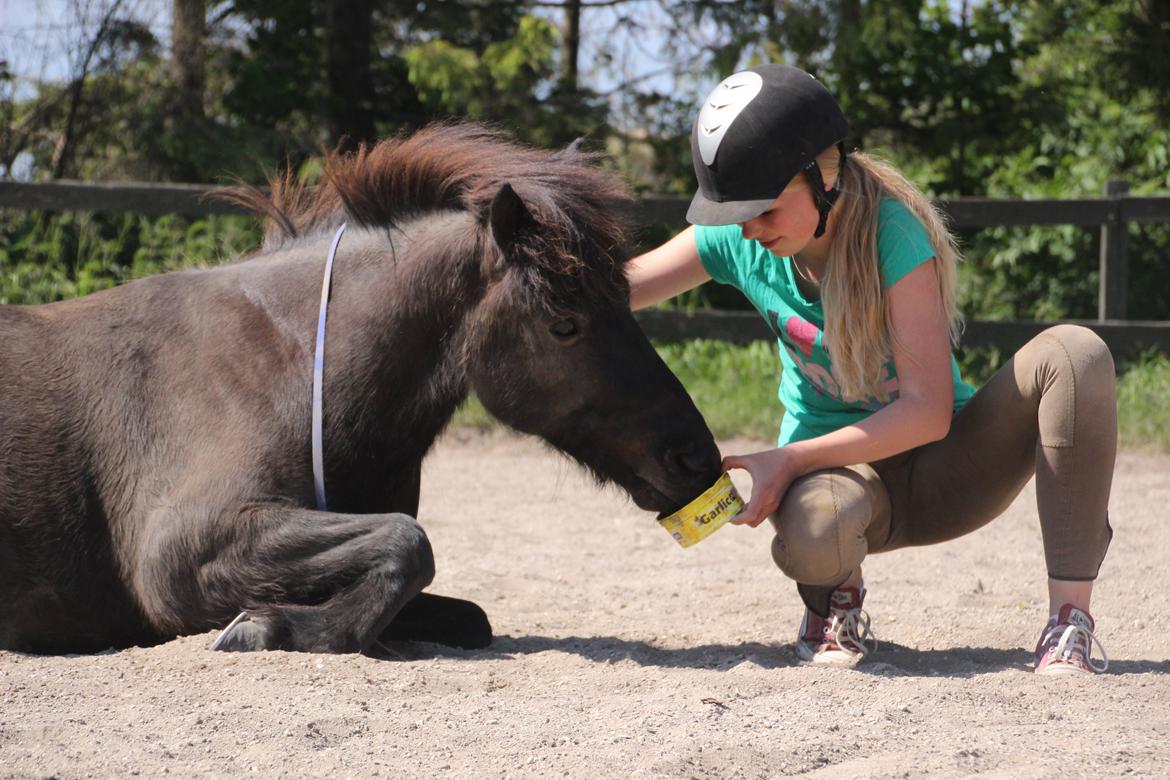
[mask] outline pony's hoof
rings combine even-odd
[[[259,624],[246,619],[237,619],[221,632],[209,648],[214,651],[239,652],[259,651],[265,649],[265,632]]]
[[[491,625],[486,613],[476,604],[469,601],[422,592],[406,605],[379,637],[381,641],[404,641],[427,642],[464,649],[483,649],[490,645],[493,637]]]

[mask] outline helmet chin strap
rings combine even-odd
[[[814,238],[820,238],[826,230],[829,213],[839,196],[840,192],[840,182],[846,159],[846,155],[843,143],[837,143],[840,159],[837,178],[832,188],[826,191],[821,172],[814,157],[803,169],[810,186],[815,204],[819,213],[819,219]]]

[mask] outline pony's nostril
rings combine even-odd
[[[710,458],[698,453],[693,453],[683,457],[683,462],[692,473],[700,474],[709,471],[711,467]]]
[[[684,474],[694,474],[701,473],[709,469],[708,458],[699,449],[693,441],[675,443],[666,448],[664,459],[668,468],[675,473]]]

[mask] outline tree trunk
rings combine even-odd
[[[377,139],[373,113],[373,89],[370,69],[371,63],[373,0],[331,0],[327,7],[327,77],[329,89],[327,112],[332,143],[344,149],[352,149],[362,142],[371,142]]]
[[[172,37],[171,74],[177,89],[177,111],[186,118],[200,119],[204,118],[204,72],[206,25],[206,0],[172,0]]]
[[[569,91],[576,91],[578,84],[580,36],[580,19],[581,5],[580,0],[566,0],[565,5],[563,53],[564,58],[562,68],[561,81],[564,88]]]
[[[832,42],[831,69],[836,77],[835,92],[838,101],[847,114],[855,107],[863,104],[858,93],[858,84],[867,74],[860,72],[858,63],[860,58],[859,43],[862,26],[862,0],[838,0],[835,10],[836,14],[836,24]],[[864,140],[859,127],[855,124],[849,133],[853,143],[864,148]]]

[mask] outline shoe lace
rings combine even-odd
[[[872,630],[868,613],[861,608],[847,609],[832,608],[830,620],[825,628],[825,633],[832,636],[833,644],[850,652],[854,652],[864,657],[877,649],[878,641]],[[843,643],[842,638],[848,643]]]
[[[1104,647],[1091,630],[1074,624],[1055,625],[1044,634],[1043,644],[1048,647],[1047,653],[1060,661],[1074,662],[1074,654],[1079,654],[1090,669],[1097,672],[1103,672],[1107,670],[1109,663]],[[1100,652],[1102,662],[1099,666],[1093,662],[1092,653],[1094,645]]]

